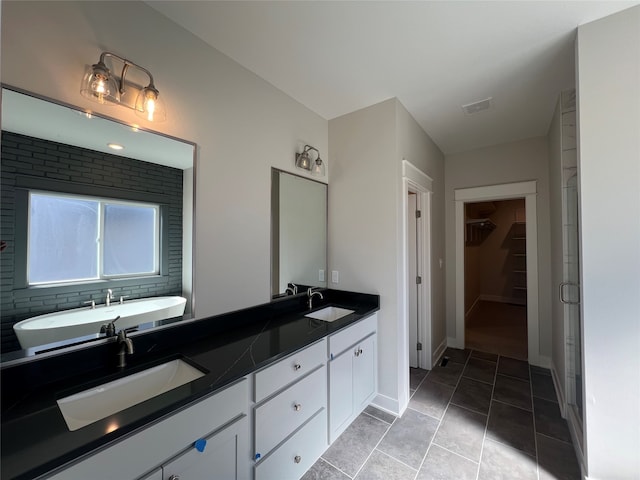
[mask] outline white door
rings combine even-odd
[[[409,356],[410,366],[414,368],[419,368],[419,357],[417,348],[419,341],[418,300],[418,285],[416,282],[418,275],[417,263],[418,265],[417,246],[417,224],[418,220],[416,216],[417,206],[417,194],[409,191],[408,198],[408,217],[407,221],[408,229],[407,235],[408,247],[408,305],[409,327]]]

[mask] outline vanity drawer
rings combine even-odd
[[[327,406],[327,368],[323,364],[321,367],[303,379],[299,381],[255,409],[255,453],[264,456],[277,445],[314,415],[319,410]]]
[[[254,401],[257,403],[291,383],[300,379],[319,366],[325,363],[327,359],[326,338],[297,352],[256,373],[255,374],[255,396]]]
[[[323,409],[306,424],[270,455],[255,466],[255,480],[269,480],[280,479],[293,480],[300,479],[322,454],[327,446],[326,436],[327,432],[327,409]]]
[[[377,328],[377,313],[376,313],[334,334],[329,337],[329,349],[330,355],[336,356],[372,333],[376,332]]]

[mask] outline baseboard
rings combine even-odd
[[[520,305],[526,305],[526,300],[521,298],[509,297],[494,295],[482,294],[479,296],[479,300],[496,302],[500,303],[504,303]]]
[[[371,405],[381,410],[394,415],[395,416],[401,416],[400,408],[398,400],[378,393],[371,403]]]
[[[435,350],[432,355],[431,363],[432,367],[438,364],[439,359],[440,359],[447,347],[448,342],[448,338],[444,338],[440,344]]]
[[[534,363],[530,363],[533,365],[543,368],[547,369],[551,369],[552,364],[551,359],[551,358],[546,356],[540,355],[538,355],[537,361]]]
[[[555,390],[559,406],[560,406],[561,416],[566,419],[566,402],[564,392],[560,387],[561,384],[559,378],[557,371],[553,362],[550,369],[551,371],[551,375]]]
[[[466,319],[473,314],[474,311],[478,306],[481,299],[479,295],[475,300],[472,305],[469,309],[465,314],[465,319]]]

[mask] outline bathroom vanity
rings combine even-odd
[[[334,305],[352,312],[330,322],[309,317],[304,294],[212,318],[182,323],[131,335],[137,351],[128,358],[125,370],[116,369],[115,342],[44,354],[41,358],[7,362],[2,365],[2,479],[126,479],[181,480],[205,478],[206,472],[214,472],[216,478],[258,480],[300,478],[330,444],[373,399],[376,393],[376,344],[378,296],[323,289],[324,298],[312,311]],[[131,375],[138,375],[176,358],[184,360],[204,372],[201,377],[70,432],[56,401]]]

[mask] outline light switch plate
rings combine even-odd
[[[332,283],[337,284],[339,283],[339,272],[335,270],[331,272],[331,279]]]

